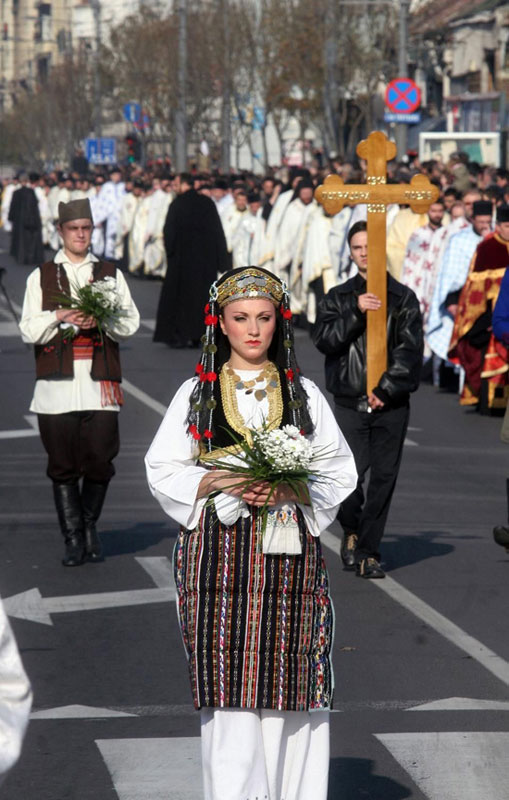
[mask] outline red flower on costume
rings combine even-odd
[[[207,303],[204,308],[204,312],[205,314],[209,314],[210,312],[210,303]]]
[[[217,379],[217,374],[214,372],[208,372],[206,376],[206,379],[210,382],[215,382]]]
[[[290,320],[292,317],[292,313],[290,309],[285,309],[287,310],[282,309],[282,315],[285,320]]]
[[[286,372],[286,376],[288,381],[291,382],[294,380],[294,371],[291,369],[287,369]]]
[[[213,325],[211,326],[216,326],[218,321],[218,319],[217,315],[206,314],[205,319],[205,325],[208,326]]]
[[[195,372],[198,374],[200,374],[203,372],[204,368],[202,364],[200,363],[199,362],[196,366]]]
[[[200,382],[206,382],[208,379],[208,373],[206,373],[202,371],[199,375],[199,378]]]
[[[207,429],[206,429],[203,434],[204,438],[209,440],[213,438],[213,434],[211,430]]]

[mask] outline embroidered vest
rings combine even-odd
[[[37,379],[56,380],[74,377],[73,341],[65,338],[65,331],[59,328],[53,338],[45,345],[35,345],[36,373]],[[90,337],[93,348],[91,375],[92,380],[121,382],[121,369],[118,343],[104,335],[102,341],[97,329],[81,331],[80,336]],[[61,292],[71,294],[68,278],[64,268],[60,269],[60,289],[57,280],[57,265],[53,262],[47,262],[41,266],[42,310],[55,310],[59,307],[58,296]],[[109,262],[96,262],[93,268],[93,281],[101,280],[107,277],[115,277],[116,267]]]

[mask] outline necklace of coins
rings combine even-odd
[[[278,386],[278,370],[270,361],[257,376],[257,377],[251,380],[243,380],[227,363],[225,365],[228,376],[234,381],[236,390],[240,391],[244,390],[246,395],[254,394],[255,399],[260,402],[266,397],[268,392],[274,391]],[[255,388],[257,384],[264,383],[266,383],[265,388]]]

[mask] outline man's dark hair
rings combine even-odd
[[[461,193],[454,187],[451,186],[444,190],[444,197],[447,196],[452,196],[456,199],[454,200],[459,200],[461,197]]]
[[[365,220],[360,220],[355,223],[350,229],[348,233],[347,239],[349,247],[352,239],[357,233],[367,231],[367,224]]]
[[[181,184],[184,183],[191,187],[193,187],[194,183],[194,180],[190,173],[184,172],[183,172],[179,174],[180,182]]]

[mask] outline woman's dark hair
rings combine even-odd
[[[205,310],[206,333],[202,338],[203,344],[202,356],[196,370],[199,378],[190,398],[190,407],[187,419],[188,431],[197,439],[205,438],[212,450],[212,438],[214,433],[213,412],[217,404],[218,393],[214,388],[223,365],[230,359],[231,349],[228,339],[223,333],[219,324],[220,311],[216,299],[211,299]],[[301,381],[301,372],[295,357],[294,336],[288,295],[284,286],[283,300],[276,310],[276,328],[268,352],[268,357],[286,378],[292,423],[307,434],[313,433],[313,425],[309,411],[307,396]],[[227,271],[216,283],[216,288],[220,287],[224,281],[248,269],[254,269],[264,273],[274,279],[279,280],[272,272],[259,267],[242,267]],[[213,379],[202,378],[202,374]]]

